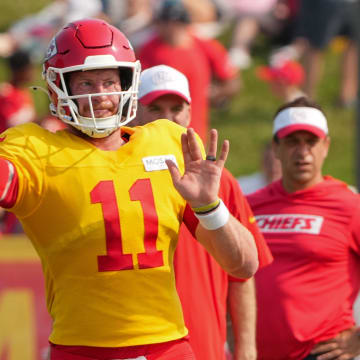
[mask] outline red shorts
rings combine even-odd
[[[195,360],[195,357],[188,341],[189,340],[185,338],[180,339],[164,343],[125,347],[121,348],[104,348],[81,346],[67,346],[51,344],[50,360],[126,360]]]

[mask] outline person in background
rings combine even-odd
[[[124,0],[120,1],[116,0],[102,0],[103,7],[103,11],[109,19],[109,22],[118,27],[121,31],[125,33],[135,50],[152,37],[153,31],[153,10],[159,0]]]
[[[250,67],[252,62],[252,48],[256,39],[261,32],[272,38],[282,31],[284,24],[283,24],[288,15],[289,10],[286,1],[280,0],[259,0],[255,1],[249,0],[221,0],[220,3],[223,3],[224,11],[228,13],[228,17],[234,23],[234,27],[230,43],[229,52],[232,63],[240,69],[246,69]]]
[[[352,359],[359,354],[360,336],[353,317],[353,305],[360,287],[360,227],[360,198],[345,183],[323,173],[323,164],[328,154],[330,143],[327,120],[320,106],[306,97],[302,97],[279,108],[274,117],[273,130],[273,146],[276,157],[280,160],[282,168],[282,178],[247,197],[260,228],[274,257],[273,263],[259,271],[255,276],[258,309],[257,338],[258,360],[301,360]]]
[[[51,360],[127,359],[134,358],[146,360],[195,359],[186,337],[187,333],[175,284],[173,261],[180,225],[184,221],[196,238],[231,276],[251,278],[258,268],[258,255],[252,234],[231,214],[218,196],[221,175],[229,150],[229,142],[225,140],[217,157],[217,130],[211,130],[209,148],[206,155],[200,140],[194,131],[165,120],[134,128],[125,126],[136,117],[140,65],[128,40],[118,29],[99,19],[84,19],[67,24],[50,42],[44,61],[44,75],[51,100],[50,107],[69,127],[54,134],[31,122],[8,129],[0,135],[0,205],[17,215],[41,259],[46,283],[48,309],[54,321],[50,338]]]
[[[32,63],[28,52],[22,50],[18,50],[6,58],[9,71],[9,80],[0,84],[0,133],[13,126],[34,121],[35,119],[35,108],[32,96],[30,92],[26,87],[34,76],[34,67]],[[0,214],[0,234],[9,234],[22,232],[22,228],[15,215],[1,209]]]
[[[216,38],[221,35],[224,29],[225,24],[222,20],[222,15],[219,8],[216,3],[212,0],[201,0],[195,2],[191,0],[182,0],[191,18],[192,30],[196,36],[203,38]]]
[[[9,71],[9,80],[0,84],[0,133],[10,127],[35,120],[35,109],[33,99],[29,90],[25,87],[33,80],[34,74],[34,68],[29,55],[27,52],[19,50],[7,58],[7,63]]]
[[[102,12],[102,5],[100,0],[50,0],[41,10],[33,14],[30,14],[13,23],[6,32],[0,33],[0,56],[7,56],[20,49],[29,52],[32,60],[36,62],[41,63],[43,59],[43,55],[51,38],[65,25],[70,22],[79,19],[105,16]]]
[[[182,72],[188,78],[192,100],[190,126],[198,133],[203,141],[207,140],[209,125],[209,105],[221,106],[240,90],[240,75],[237,69],[230,63],[227,51],[217,40],[200,38],[193,34],[191,26],[191,18],[188,11],[181,0],[166,0],[161,2],[155,12],[156,32],[155,36],[141,47],[137,53],[144,69],[157,65],[166,64]]]
[[[290,60],[280,64],[272,64],[269,66],[259,66],[256,70],[256,74],[260,79],[269,83],[270,89],[275,96],[286,102],[292,101],[299,97],[305,96],[304,92],[301,89],[305,79],[305,73],[302,65],[298,62]]]
[[[256,359],[255,332],[256,310],[253,278],[245,281],[230,277],[221,269],[212,256],[205,251],[186,228],[182,226],[174,259],[176,284],[182,305],[185,319],[185,323],[189,330],[190,344],[193,349],[197,360],[225,360],[226,324],[227,301],[233,324],[234,354],[234,360]],[[192,100],[190,94],[187,78],[182,73],[171,67],[164,65],[159,65],[147,69],[141,72],[139,90],[139,106],[137,118],[133,121],[131,125],[144,125],[155,120],[165,118],[187,128],[190,124]],[[221,179],[219,195],[232,213],[253,235],[257,245],[260,268],[272,262],[272,257],[253,219],[253,215],[239,187],[230,172],[224,169]]]
[[[351,107],[355,105],[358,85],[358,78],[357,74],[358,66],[358,48],[357,44],[358,30],[357,19],[358,9],[358,0],[320,0],[315,2],[311,0],[300,0],[299,5],[294,37],[290,44],[276,50],[271,56],[271,62],[276,63],[280,63],[286,60],[300,60],[303,62],[306,75],[303,90],[308,97],[315,99],[318,95],[319,83],[323,76],[325,52],[332,40],[337,36],[341,36],[345,39],[343,52],[340,58],[340,86],[337,104],[341,107]]]

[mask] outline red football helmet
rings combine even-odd
[[[66,123],[71,125],[92,137],[105,137],[121,126],[126,124],[136,117],[137,105],[137,95],[141,68],[140,62],[136,60],[131,44],[121,31],[104,21],[95,19],[87,19],[73,22],[65,26],[51,41],[48,47],[43,67],[43,76],[48,85],[49,96],[51,100],[50,111]],[[77,104],[76,99],[80,97],[87,97],[92,110],[92,97],[100,94],[90,94],[78,96],[71,95],[67,81],[67,76],[69,72],[115,68],[119,69],[121,85],[121,92],[106,93],[106,95],[118,95],[120,99],[117,114],[106,118],[86,117],[80,115]]]

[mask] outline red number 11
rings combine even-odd
[[[99,182],[90,193],[92,204],[101,203],[105,227],[107,255],[102,255],[98,256],[98,269],[100,272],[126,270],[134,269],[132,254],[124,254],[123,250],[120,220],[115,191],[113,182],[109,180]],[[129,191],[131,201],[140,201],[142,207],[144,223],[144,243],[145,253],[136,253],[140,269],[151,268],[163,266],[163,252],[156,249],[156,241],[158,233],[158,217],[156,212],[152,189],[150,179],[138,179],[131,187]]]

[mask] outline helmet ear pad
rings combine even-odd
[[[119,68],[119,73],[122,91],[128,91],[132,84],[133,74],[133,70],[129,68]]]
[[[66,90],[69,96],[73,96],[70,85],[71,72],[67,73],[63,73],[65,85],[66,86]],[[78,99],[73,99],[73,101],[79,109],[79,106],[77,100]],[[64,90],[60,82],[59,87],[62,91],[66,91]],[[70,115],[70,112],[68,111],[65,112],[69,115]]]
[[[133,74],[133,70],[129,68],[119,68],[119,73],[122,91],[125,91],[129,90],[132,85]],[[123,106],[123,113],[127,113],[129,109],[130,99],[127,99],[124,105]]]

